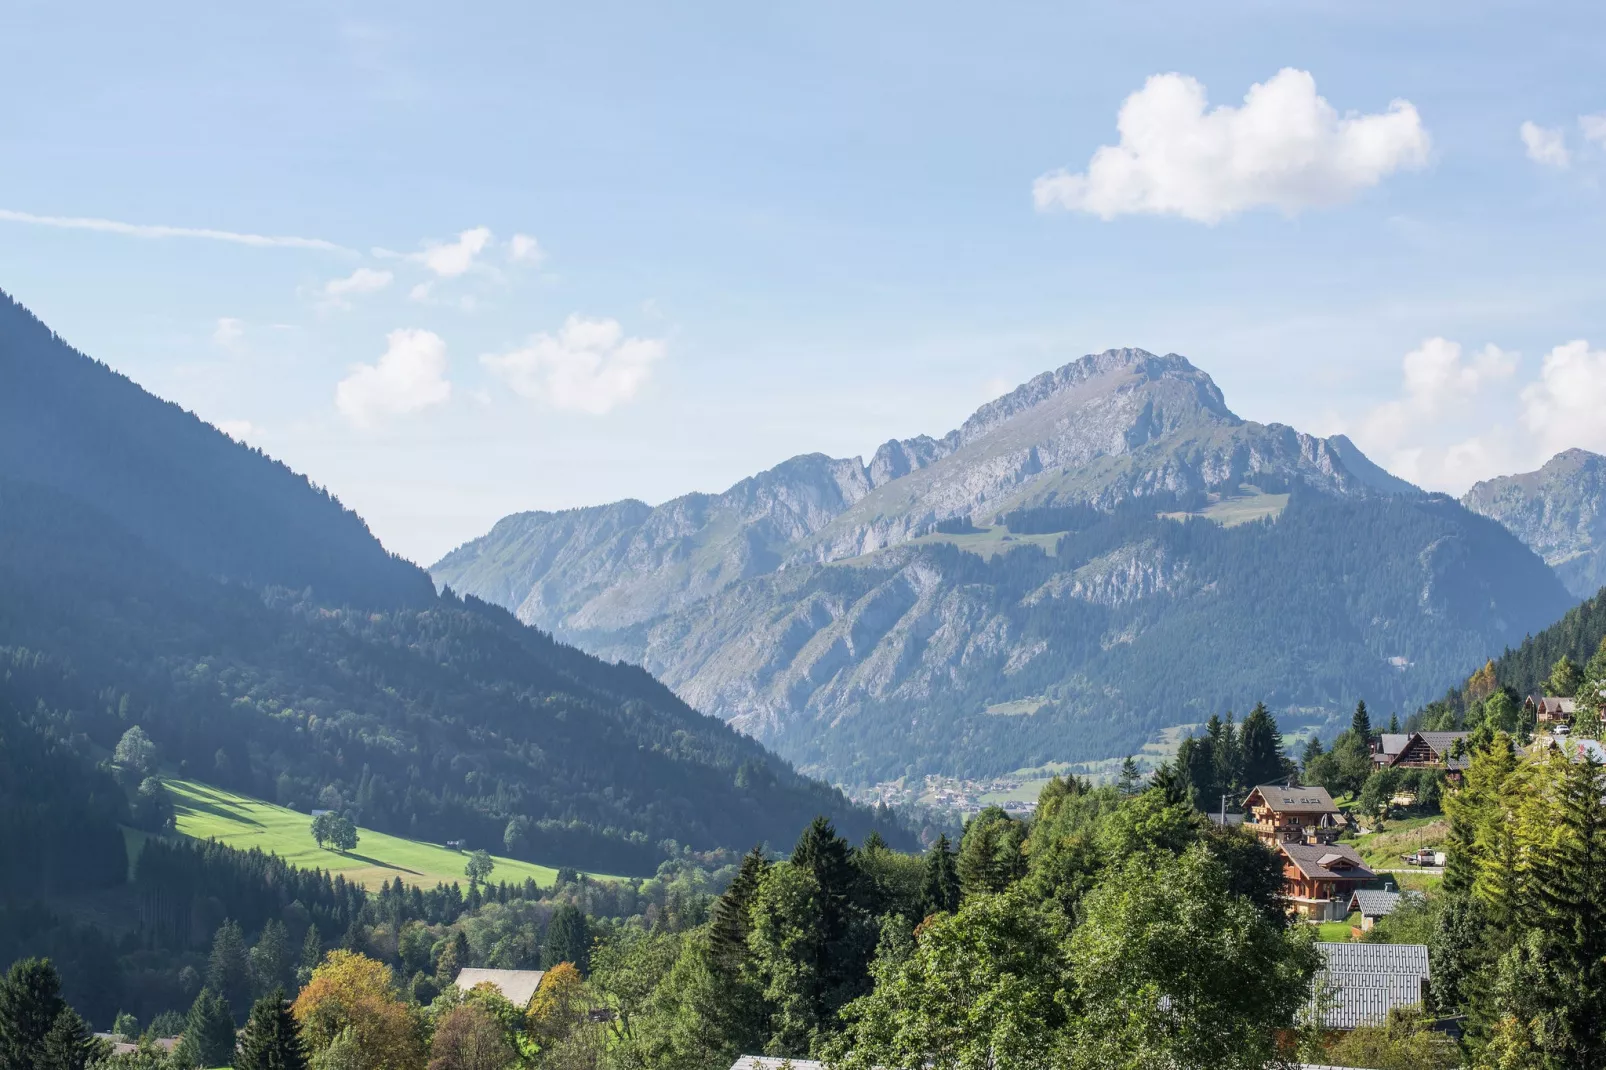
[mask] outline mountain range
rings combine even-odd
[[[437,583],[509,608],[521,619],[603,657],[641,664],[694,706],[726,719],[808,770],[857,786],[924,771],[979,775],[1130,752],[1165,729],[1267,700],[1291,723],[1320,723],[1363,698],[1382,707],[1417,704],[1486,656],[1556,619],[1574,601],[1546,564],[1509,532],[1445,496],[1428,494],[1380,469],[1345,437],[1322,438],[1236,416],[1211,378],[1183,357],[1122,348],[1077,359],[987,404],[947,435],[886,442],[869,461],[801,455],[718,494],[691,494],[654,507],[638,501],[510,516],[430,568]]]
[[[744,850],[756,842],[784,843],[816,814],[830,814],[855,839],[878,827],[894,843],[910,839],[889,817],[854,805],[719,720],[695,711],[638,667],[610,664],[558,642],[482,600],[438,593],[424,570],[386,552],[359,517],[303,477],[71,348],[18,304],[0,294],[0,714],[0,733],[37,733],[50,754],[71,753],[92,767],[136,724],[151,737],[163,768],[298,808],[341,808],[379,830],[605,872],[646,874],[687,848]],[[0,828],[0,870],[14,839]]]
[[[1572,594],[1581,599],[1595,595],[1606,583],[1606,458],[1581,449],[1569,449],[1552,458],[1537,471],[1488,480],[1474,485],[1461,500],[1470,509],[1499,521],[1538,553],[1552,566]]]

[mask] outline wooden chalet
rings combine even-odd
[[[1247,817],[1242,827],[1273,847],[1286,843],[1331,843],[1345,827],[1345,819],[1325,788],[1301,786],[1262,785],[1254,788],[1245,801],[1244,808]]]
[[[1464,752],[1465,741],[1471,733],[1462,732],[1417,732],[1412,734],[1401,749],[1387,764],[1395,768],[1435,768],[1447,770],[1453,779],[1458,779],[1460,774],[1469,765],[1469,756]],[[1464,745],[1460,748],[1455,747],[1458,742]]]
[[[1291,912],[1313,921],[1341,920],[1348,916],[1350,903],[1356,890],[1375,881],[1377,876],[1351,847],[1342,844],[1285,842],[1278,845],[1284,861],[1284,894]]]
[[[1385,733],[1370,739],[1369,744],[1374,767],[1380,768],[1391,764],[1412,738],[1408,733]]]
[[[1576,700],[1572,698],[1541,696],[1533,696],[1525,701],[1525,706],[1532,710],[1535,723],[1542,727],[1552,727],[1558,725],[1571,725],[1575,716],[1577,707]]]

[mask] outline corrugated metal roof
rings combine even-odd
[[[1317,991],[1325,992],[1329,1004],[1323,1020],[1327,1028],[1351,1029],[1364,1024],[1381,1024],[1391,1009],[1421,1004],[1429,976],[1428,950],[1426,946],[1364,943],[1317,943],[1327,963],[1313,981],[1313,998]]]

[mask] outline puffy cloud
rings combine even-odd
[[[322,289],[325,297],[342,302],[347,296],[373,293],[386,289],[392,282],[395,276],[389,271],[360,267],[349,276],[329,280]]]
[[[523,234],[515,234],[509,242],[508,253],[509,259],[516,262],[527,262],[538,265],[546,256],[535,237]]]
[[[1421,168],[1428,162],[1430,139],[1413,104],[1395,99],[1385,113],[1341,116],[1317,91],[1310,73],[1286,67],[1266,82],[1251,86],[1241,107],[1221,106],[1207,111],[1206,87],[1193,78],[1175,73],[1154,75],[1122,104],[1117,120],[1120,143],[1099,147],[1084,174],[1059,170],[1038,177],[1033,187],[1038,210],[1063,209],[1091,213],[1107,220],[1126,214],[1167,214],[1211,224],[1255,207],[1273,207],[1287,213],[1344,202],[1397,170]]]
[[[1570,163],[1570,154],[1567,148],[1563,131],[1559,129],[1542,127],[1530,121],[1521,123],[1519,133],[1529,159],[1542,165],[1560,169],[1568,167]]]
[[[235,349],[244,337],[244,324],[241,319],[230,317],[222,317],[217,320],[212,336],[214,343],[226,349]]]
[[[1508,435],[1498,429],[1467,436],[1467,425],[1482,416],[1478,403],[1492,393],[1489,388],[1511,378],[1518,368],[1518,356],[1490,345],[1469,355],[1459,343],[1440,337],[1429,338],[1402,359],[1401,396],[1373,407],[1353,433],[1358,445],[1396,475],[1432,489],[1460,489],[1512,462],[1513,446]]]
[[[406,414],[446,402],[451,395],[451,384],[446,378],[447,365],[446,348],[442,338],[430,331],[418,329],[398,329],[387,334],[387,349],[374,365],[356,365],[347,377],[338,383],[336,390],[336,407],[351,423],[360,428],[373,427],[386,416]]]
[[[412,259],[424,264],[439,277],[447,278],[461,276],[472,268],[476,259],[491,242],[492,232],[484,226],[462,231],[454,242],[427,244],[423,252],[412,255]]]
[[[619,321],[610,319],[587,319],[576,314],[569,316],[559,332],[534,335],[525,347],[503,354],[482,355],[481,363],[522,397],[542,400],[553,406],[601,415],[634,397],[649,377],[653,365],[667,353],[663,340],[626,338]]]
[[[1578,120],[1581,131],[1585,139],[1606,147],[1606,113],[1592,115],[1580,116]]]
[[[1525,387],[1521,394],[1524,424],[1541,446],[1546,457],[1572,447],[1606,451],[1606,380],[1606,350],[1591,350],[1586,340],[1576,340],[1553,348],[1543,359],[1539,379]]]

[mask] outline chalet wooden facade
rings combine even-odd
[[[1291,911],[1306,919],[1318,921],[1341,920],[1348,915],[1350,902],[1356,891],[1375,881],[1377,876],[1351,847],[1340,844],[1316,844],[1284,842],[1278,845],[1284,861],[1284,894]]]
[[[1451,774],[1452,779],[1457,779],[1469,762],[1465,743],[1469,732],[1418,732],[1411,735],[1399,752],[1388,764],[1395,768],[1432,768],[1443,769]]]
[[[1288,843],[1330,844],[1345,827],[1345,819],[1326,789],[1319,787],[1263,785],[1255,787],[1244,802],[1247,817],[1242,827],[1273,847]]]
[[[1525,701],[1525,705],[1532,713],[1536,725],[1546,728],[1562,725],[1571,725],[1576,714],[1576,700],[1572,698],[1541,696],[1533,696]]]

